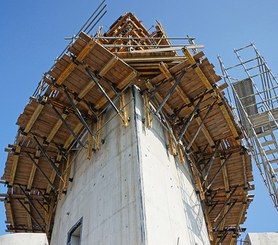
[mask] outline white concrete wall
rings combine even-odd
[[[15,233],[13,234],[9,234],[1,236],[0,237],[0,245],[48,245],[48,243],[47,238],[45,233]]]
[[[137,95],[136,100],[137,128],[139,137],[140,156],[142,167],[142,181],[143,185],[142,190],[145,209],[147,238],[147,244],[171,244],[175,245],[180,244],[209,244],[207,230],[199,200],[193,187],[191,179],[191,174],[188,168],[178,162],[178,157],[175,158],[167,152],[167,140],[165,132],[159,121],[153,118],[151,129],[146,129],[141,120],[144,116],[142,100]]]
[[[68,232],[81,217],[83,217],[83,224],[81,238],[81,244],[109,244],[113,245],[132,244],[171,244],[175,245],[188,244],[209,244],[205,223],[199,201],[192,184],[190,171],[185,167],[181,165],[167,152],[166,145],[165,133],[159,122],[154,119],[153,126],[149,131],[141,121],[144,116],[141,95],[134,90],[135,98],[133,102],[129,104],[128,109],[131,120],[127,128],[121,127],[121,121],[117,116],[104,129],[104,137],[105,141],[100,150],[95,153],[89,162],[86,158],[86,150],[80,151],[74,163],[71,176],[75,179],[70,184],[67,195],[60,201],[57,208],[51,244],[66,244]],[[115,114],[111,109],[106,114],[106,121]],[[126,102],[133,98],[131,91],[127,97]]]
[[[278,243],[278,233],[276,232],[266,232],[264,233],[248,233],[245,239],[245,244],[254,245],[277,245]]]

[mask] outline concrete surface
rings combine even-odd
[[[118,116],[113,119],[105,126],[103,134],[104,143],[99,151],[93,153],[92,160],[87,160],[85,148],[78,152],[72,165],[71,174],[73,181],[70,185],[67,193],[58,204],[53,229],[51,244],[66,244],[69,230],[82,218],[82,224],[80,238],[82,245],[105,244],[117,245],[128,244],[165,244],[169,245],[198,244],[209,244],[207,231],[200,203],[193,186],[191,173],[187,167],[182,165],[172,156],[168,153],[165,132],[159,121],[153,118],[153,127],[147,130],[143,122],[144,114],[141,94],[134,88],[126,94],[126,102],[132,101],[127,107],[130,120],[128,127],[123,127],[121,121]],[[108,122],[115,114],[115,110],[109,109],[106,114],[104,121]]]
[[[248,233],[245,239],[244,244],[253,245],[278,245],[278,233],[276,232],[267,232],[263,233]]]
[[[48,245],[48,243],[47,238],[45,233],[15,233],[13,234],[9,234],[1,236],[0,237],[0,245]]]

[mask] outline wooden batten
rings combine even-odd
[[[101,115],[103,114],[99,115],[96,125],[96,135],[95,140],[96,138],[95,143],[95,150],[99,150],[101,147],[102,143],[102,139],[103,125],[103,115]]]
[[[127,106],[126,102],[125,95],[123,92],[120,96],[120,111],[122,119],[122,122],[123,126],[127,127],[129,122],[129,120],[126,106]]]
[[[150,104],[149,99],[146,93],[144,93],[143,96],[144,107],[145,121],[146,124],[145,124],[148,129],[150,129],[152,126],[152,119],[150,109]]]
[[[18,146],[16,146],[15,155],[14,154],[13,159],[11,171],[10,175],[9,184],[11,186],[13,185],[16,172],[19,159],[19,155],[21,150],[21,146],[16,145]]]
[[[88,132],[87,139],[87,159],[90,160],[91,160],[92,156],[93,140],[93,136],[89,133]],[[94,131],[94,122],[91,118],[89,125],[88,125],[93,133]]]
[[[169,150],[170,154],[174,156],[178,154],[177,153],[176,147],[174,143],[174,141],[170,133],[168,132],[167,131],[167,135],[169,146]]]

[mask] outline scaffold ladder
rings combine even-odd
[[[230,67],[226,68],[220,57],[218,57],[223,75],[225,81],[229,83],[233,96],[233,101],[236,106],[238,115],[242,126],[246,133],[247,141],[251,148],[253,157],[276,209],[278,212],[278,181],[277,177],[278,167],[278,145],[277,141],[278,133],[278,83],[277,79],[269,68],[265,60],[253,43],[238,49],[233,49],[239,63]],[[244,77],[239,80],[238,77]]]

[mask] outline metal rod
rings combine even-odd
[[[87,30],[90,26],[96,19],[106,7],[107,5],[106,3],[97,14],[91,21],[83,31],[86,32]],[[97,11],[104,2],[103,1],[99,7],[98,7],[94,13]],[[91,29],[87,32],[89,33]]]
[[[48,162],[54,170],[59,177],[61,177],[61,173],[60,172],[56,166],[47,154],[45,150],[44,150],[42,146],[39,142],[35,135],[33,134],[32,134],[35,141],[41,151],[46,158]]]
[[[119,113],[119,110],[118,109],[110,98],[107,94],[103,88],[99,83],[92,73],[90,72],[89,68],[85,66],[85,69],[88,74],[92,80],[97,86],[101,91],[112,106],[117,113]]]
[[[209,184],[206,189],[206,191],[209,189],[219,174],[224,166],[225,166],[232,154],[231,152],[226,159],[224,161],[220,167],[217,172],[214,176]]]
[[[184,69],[178,78],[175,82],[173,86],[171,88],[166,96],[156,111],[155,114],[158,114],[165,104],[171,95],[174,91],[175,89],[178,85],[185,74],[186,73],[186,69]]]
[[[70,132],[79,144],[83,147],[84,147],[83,143],[82,142],[79,138],[69,126],[68,124],[58,111],[55,106],[51,103],[50,104],[51,106],[54,111],[58,117],[63,123],[64,125]]]
[[[199,108],[200,105],[203,99],[205,94],[203,94],[200,98],[198,102],[193,111],[187,119],[177,139],[177,141],[180,141],[183,136],[185,133],[187,129],[195,114]]]
[[[208,168],[205,175],[204,180],[202,184],[202,187],[206,181],[208,176],[214,160],[218,151],[218,150],[220,146],[220,140],[219,140],[216,145],[214,152],[207,165],[208,165]]]
[[[98,23],[103,17],[107,12],[106,10],[98,19],[90,29],[88,32],[89,34],[91,31]]]
[[[217,215],[214,219],[213,222],[216,222],[218,218],[219,218],[222,212],[225,208],[225,206],[229,203],[232,196],[237,189],[238,186],[236,186],[230,194],[228,198],[221,209],[220,210]]]
[[[19,199],[18,200],[19,202],[25,210],[30,216],[33,221],[40,227],[42,231],[46,231],[45,230],[41,225],[35,218],[36,217],[33,217],[31,213],[26,207],[23,202]]]
[[[207,118],[212,109],[217,101],[215,100],[214,102],[209,108],[207,112],[200,125],[199,125],[197,130],[193,138],[189,144],[188,145],[186,149],[188,151],[196,139],[199,133]]]
[[[217,231],[219,227],[226,217],[236,203],[238,201],[236,200],[235,200],[224,215],[221,219],[217,226],[214,228],[214,231]]]
[[[189,49],[204,48],[204,45],[185,45],[181,44],[171,45],[155,45],[139,44],[102,44],[102,46],[107,47],[151,47],[158,48],[162,47],[167,48],[173,47],[178,48],[185,48]]]
[[[66,86],[63,85],[63,89],[65,93],[71,104],[75,110],[77,114],[78,117],[84,126],[93,138],[94,138],[94,135],[90,128],[86,122],[78,108],[76,106],[74,102],[69,94],[69,92],[67,90]]]
[[[83,31],[83,29],[93,17],[95,14],[104,3],[106,0],[103,0],[97,8],[96,10],[95,8],[95,10],[92,15],[91,15],[80,29],[77,34],[77,35]]]
[[[185,37],[120,37],[106,36],[102,36],[100,37],[96,37],[96,39],[104,39],[111,40],[109,39],[116,40],[186,40],[193,39],[195,38]]]
[[[39,171],[45,178],[54,190],[56,190],[56,189],[53,184],[47,176],[43,171],[38,164],[33,158],[29,152],[25,153],[27,154],[33,163]]]
[[[21,187],[23,186],[19,185],[20,188],[28,200],[30,204],[35,211],[39,217],[43,222],[46,226],[46,223],[44,219],[40,213],[32,202],[30,198],[23,188]]]

